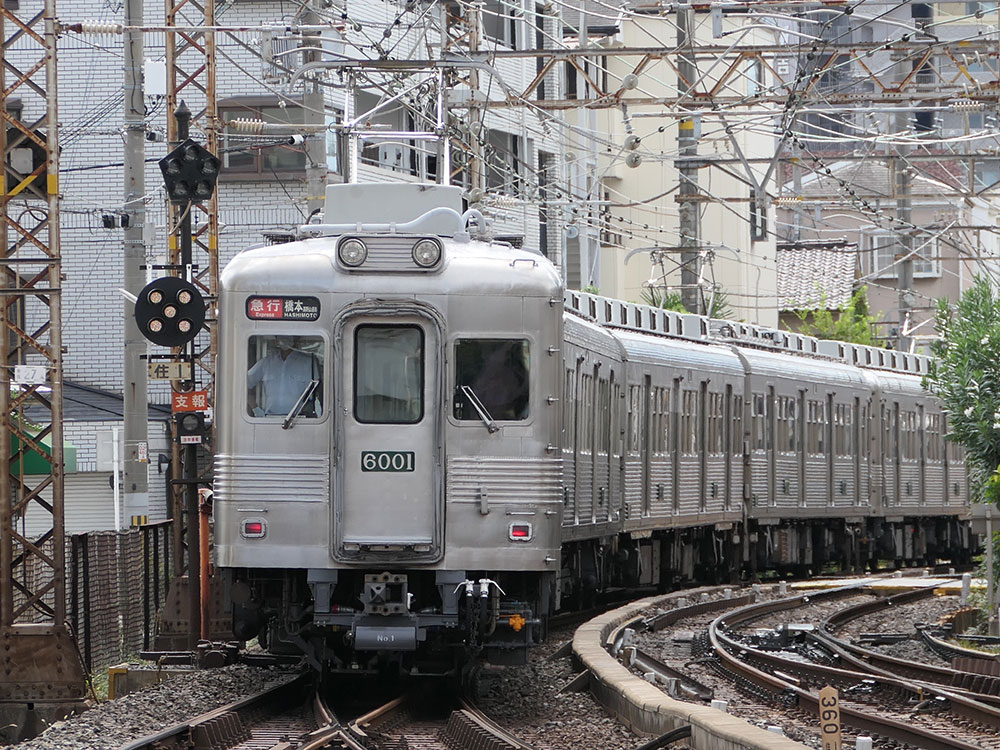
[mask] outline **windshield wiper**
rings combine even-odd
[[[497,425],[495,421],[470,386],[463,385],[459,388],[477,412],[490,434],[496,433],[500,429]]]
[[[315,391],[319,384],[319,380],[311,380],[297,399],[293,406],[282,422],[282,429],[290,429],[292,422]]]

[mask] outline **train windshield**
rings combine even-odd
[[[361,325],[355,332],[354,413],[357,422],[383,424],[415,424],[423,419],[423,361],[424,335],[421,327],[410,325]]]
[[[528,341],[520,339],[460,339],[455,344],[456,377],[453,418],[464,421],[479,420],[483,418],[470,400],[468,390],[472,392],[492,419],[504,421],[523,420],[528,417],[530,356]]]
[[[248,345],[247,406],[249,415],[260,417],[285,417],[298,405],[297,415],[304,418],[319,418],[322,414],[323,340],[317,336],[270,335],[266,336],[251,336]],[[304,404],[297,404],[306,393]]]

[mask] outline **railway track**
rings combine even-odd
[[[532,750],[530,746],[497,725],[465,698],[455,699],[449,696],[421,696],[410,695],[398,698],[351,722],[346,731],[367,750],[394,750],[401,747],[410,750],[453,750],[458,747],[467,750]]]
[[[734,700],[734,686],[740,696],[733,705],[737,714],[752,721],[781,712],[801,739],[816,734],[820,689],[828,684],[840,689],[842,722],[846,730],[870,734],[896,745],[941,750],[1000,748],[1000,702],[989,679],[982,674],[895,658],[836,638],[834,633],[848,621],[882,610],[897,610],[931,595],[931,590],[919,590],[887,598],[876,598],[854,586],[759,602],[752,594],[726,599],[717,599],[629,620],[610,634],[607,645],[622,661],[676,699],[705,704],[714,698]],[[844,599],[865,599],[844,608]]]
[[[255,695],[162,730],[124,746],[120,750],[388,750],[455,750],[532,750],[531,746],[502,729],[465,698],[448,694],[399,697],[345,724],[341,723],[315,689],[312,675],[303,673]]]

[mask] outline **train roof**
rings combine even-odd
[[[442,259],[439,266],[429,271],[417,268],[408,257],[408,249],[401,255],[409,261],[407,266],[390,269],[346,269],[337,263],[337,246],[340,235],[318,237],[280,244],[255,247],[238,254],[225,268],[220,276],[221,288],[227,292],[262,293],[269,291],[288,293],[352,292],[362,294],[377,292],[387,293],[510,296],[544,296],[557,299],[563,292],[558,270],[544,256],[503,243],[483,241],[466,237],[439,237],[442,247]],[[352,233],[374,243],[384,241],[391,244],[412,243],[421,236],[386,232]]]
[[[885,381],[898,383],[890,388],[904,388],[897,382],[899,378],[911,383],[929,371],[930,357],[843,342],[822,340],[796,333],[741,322],[712,319],[706,317],[676,312],[572,290],[566,290],[563,303],[568,311],[592,320],[600,326],[703,344],[734,345],[749,351],[768,351],[783,355],[797,355],[810,362],[834,361],[856,367],[898,376]]]

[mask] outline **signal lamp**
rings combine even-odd
[[[135,306],[135,319],[139,329],[147,339],[161,346],[180,346],[192,340],[201,329],[205,318],[205,302],[197,288],[189,282],[177,277],[164,277],[151,282],[139,293]]]
[[[412,256],[415,263],[419,266],[426,268],[433,266],[438,262],[441,256],[441,246],[436,240],[428,239],[421,239],[414,244],[412,252]]]
[[[354,238],[350,238],[341,241],[338,250],[338,257],[343,264],[350,267],[357,267],[364,263],[367,258],[367,247],[361,240]]]
[[[188,139],[159,161],[169,199],[176,203],[186,203],[192,200],[201,202],[207,200],[213,195],[221,164],[218,158],[192,139]]]
[[[195,412],[179,412],[174,415],[175,419],[177,438],[179,443],[187,445],[194,445],[201,444],[206,431],[205,416],[202,412]]]

